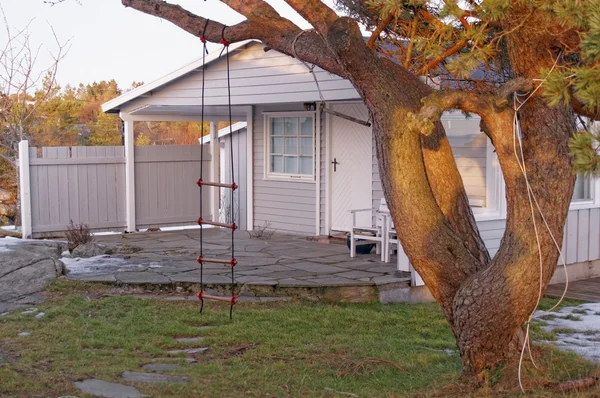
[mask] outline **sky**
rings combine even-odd
[[[52,63],[50,53],[56,50],[56,44],[52,34],[51,25],[62,43],[70,40],[69,52],[59,65],[58,82],[61,86],[115,79],[121,88],[127,88],[135,81],[148,83],[201,57],[202,44],[198,39],[167,21],[122,6],[120,0],[80,0],[81,5],[74,0],[67,0],[52,7],[41,0],[0,0],[10,28],[17,31],[30,23],[31,40],[35,47],[42,46],[37,63],[39,68],[47,67]],[[217,0],[169,0],[195,13],[229,25],[242,21],[245,18]],[[308,28],[309,24],[281,0],[267,0],[284,16],[303,28]],[[0,45],[5,42],[7,35],[5,22],[0,19]],[[325,0],[331,6],[334,0]]]

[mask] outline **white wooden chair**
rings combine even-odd
[[[383,260],[383,253],[382,248],[384,245],[386,236],[384,232],[385,226],[385,221],[380,215],[378,209],[359,209],[355,210],[351,210],[352,220],[352,227],[350,235],[350,257],[356,257],[356,247],[361,245],[374,244],[376,245],[376,253],[381,254]],[[372,221],[369,225],[359,225],[357,222],[357,213],[371,212],[371,217],[368,218]],[[374,219],[376,223],[372,223]]]

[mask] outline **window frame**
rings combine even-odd
[[[264,124],[264,152],[263,179],[268,180],[291,181],[310,183],[316,182],[316,175],[315,164],[317,139],[316,128],[316,111],[292,111],[290,112],[263,112]],[[271,120],[275,118],[301,118],[308,117],[312,119],[312,151],[311,155],[312,161],[312,170],[311,174],[306,174],[278,173],[270,171],[271,141]]]

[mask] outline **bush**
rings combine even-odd
[[[68,249],[71,253],[76,247],[93,241],[93,237],[90,232],[88,225],[83,223],[75,224],[70,219],[70,223],[67,227],[67,231],[65,234],[67,239]]]

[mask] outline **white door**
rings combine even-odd
[[[372,132],[370,128],[342,118],[331,115],[331,147],[329,163],[331,180],[331,229],[337,231],[349,231],[353,225],[350,210],[359,209],[367,209],[372,207]],[[360,120],[368,120],[368,110],[364,104],[356,103],[352,104],[331,104],[330,108],[336,111]],[[371,213],[365,212],[358,214],[357,223],[361,225],[371,225]]]

